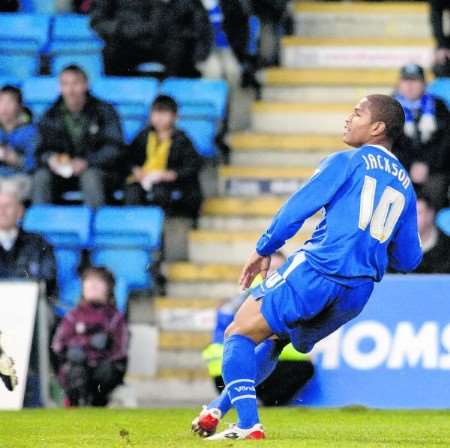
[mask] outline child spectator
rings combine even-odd
[[[85,204],[96,208],[105,204],[107,185],[113,183],[117,168],[117,163],[122,147],[122,134],[119,117],[111,105],[98,99],[90,94],[87,75],[81,68],[75,65],[70,65],[62,70],[60,77],[61,96],[46,113],[39,124],[39,142],[37,150],[37,157],[40,167],[35,174],[32,198],[34,204],[57,202],[65,191],[81,187]]]
[[[450,117],[448,109],[443,101],[426,92],[425,74],[423,68],[415,64],[410,64],[401,68],[400,78],[395,96],[402,106],[405,114],[405,122],[403,134],[394,145],[394,152],[408,171],[414,184],[430,196],[440,209],[448,203],[447,193],[449,185],[450,167]]]
[[[195,150],[190,139],[180,130],[175,127],[177,116],[177,104],[170,96],[159,95],[155,100],[152,106],[148,125],[139,133],[131,144],[127,156],[129,164],[129,175],[125,189],[125,204],[130,205],[140,205],[151,203],[162,207],[168,216],[183,216],[197,218],[202,200],[202,196],[199,179],[199,175],[202,164],[202,158]]]
[[[17,87],[6,85],[0,89],[0,179],[6,178],[15,183],[22,198],[28,198],[31,188],[31,175],[35,167],[35,152],[37,136],[36,128],[31,122],[31,117],[27,111],[23,108],[21,91]]]
[[[60,383],[66,395],[65,406],[107,406],[109,396],[115,387],[122,383],[127,364],[128,332],[123,315],[117,311],[114,302],[114,276],[104,268],[88,267],[82,274],[82,296],[79,305],[64,317],[57,329],[52,342],[52,349],[59,359],[60,363],[58,375]]]

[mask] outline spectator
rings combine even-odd
[[[289,341],[277,340],[273,349],[280,352],[279,361],[275,369],[267,379],[256,387],[257,396],[265,406],[280,406],[287,405],[300,389],[307,383],[314,373],[314,367],[309,356],[297,352]],[[224,383],[221,375],[224,333],[229,324],[233,321],[234,315],[248,296],[248,290],[236,298],[225,303],[217,311],[216,327],[214,331],[212,343],[204,350],[203,357],[208,363],[208,370],[218,393],[221,393],[224,387]],[[284,254],[277,252],[272,256],[269,276],[286,261]],[[255,286],[263,279],[259,276],[254,282]]]
[[[420,236],[422,242],[423,258],[422,262],[416,270],[415,273],[450,273],[450,238],[438,229],[435,224],[436,209],[431,199],[425,195],[419,195],[417,202],[418,225]]]
[[[212,43],[212,32],[207,14],[200,0],[117,0],[114,7],[109,0],[97,0],[92,5],[90,11],[92,28],[106,41],[103,53],[105,73],[109,75],[129,75],[136,74],[136,67],[140,64],[146,62],[157,62],[164,65],[168,76],[191,77],[200,76],[196,64],[206,59],[209,54]]]
[[[0,12],[15,12],[19,10],[20,5],[18,0],[2,0],[0,3]]]
[[[106,406],[110,394],[117,385],[122,384],[127,365],[128,331],[123,315],[118,312],[114,303],[114,276],[104,268],[98,268],[88,267],[82,274],[82,297],[78,306],[66,315],[56,330],[52,343],[52,349],[58,357],[60,362],[58,377],[66,395],[65,406]]]
[[[434,70],[437,77],[450,77],[450,33],[444,31],[444,14],[445,10],[450,11],[450,0],[429,0],[430,6],[430,16],[433,34],[436,41],[437,47],[435,55],[435,61]]]
[[[56,295],[56,264],[52,248],[45,242],[41,236],[27,232],[20,228],[17,223],[23,218],[24,208],[20,201],[15,185],[7,181],[3,181],[0,185],[0,279],[32,279],[46,281],[48,295]]]
[[[40,139],[37,150],[37,157],[40,167],[35,174],[32,198],[34,204],[45,203],[53,203],[60,199],[62,193],[70,189],[81,187],[86,205],[97,207],[106,203],[106,187],[113,180],[122,146],[122,134],[119,118],[112,106],[96,98],[89,93],[88,79],[84,71],[76,65],[69,65],[60,74],[61,97],[47,111],[39,124]]]
[[[188,137],[180,130],[175,127],[177,116],[177,104],[171,97],[160,95],[155,100],[152,106],[148,125],[139,133],[131,144],[127,155],[127,159],[130,165],[125,194],[125,201],[127,205],[141,205],[149,202],[161,206],[169,216],[184,216],[196,219],[198,215],[202,199],[199,177],[202,161],[201,156],[197,153]]]
[[[424,71],[419,65],[410,64],[401,68],[399,84],[394,96],[401,104],[405,113],[405,120],[404,133],[394,146],[396,154],[407,169],[415,186],[420,188],[434,200],[439,208],[447,204],[447,193],[449,184],[450,164],[450,118],[448,109],[443,101],[431,95],[426,93],[426,85]]]
[[[27,111],[25,111],[22,102],[22,95],[19,88],[7,85],[0,89],[0,179],[5,178],[15,182],[22,198],[28,198],[31,188],[31,174],[35,167],[35,150],[37,134],[36,128],[31,122],[31,118]]]

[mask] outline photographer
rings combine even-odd
[[[90,267],[82,273],[82,297],[78,306],[66,315],[58,327],[52,342],[52,349],[59,358],[59,364],[58,375],[60,383],[66,394],[65,406],[69,407],[74,406],[106,406],[110,394],[116,386],[122,383],[127,363],[128,331],[123,315],[115,308],[113,291],[115,282],[112,274],[107,269]]]

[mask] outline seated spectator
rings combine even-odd
[[[394,146],[394,150],[399,159],[408,170],[411,178],[416,187],[420,188],[433,199],[440,209],[448,203],[447,194],[449,185],[450,165],[450,115],[445,103],[432,95],[426,93],[426,85],[424,71],[420,66],[413,64],[403,66],[400,72],[400,78],[397,90],[394,96],[401,104],[405,113],[404,133]]]
[[[189,77],[198,77],[201,73],[196,69],[196,64],[206,59],[210,51],[212,43],[212,32],[207,14],[200,0],[153,0],[117,1],[113,7],[109,0],[97,0],[91,6],[90,11],[92,27],[106,43],[103,52],[105,74],[110,75],[119,75],[126,76],[137,74],[136,67],[140,64],[147,62],[157,62],[164,65],[168,76]]]
[[[60,75],[61,96],[46,113],[39,124],[39,140],[36,157],[40,166],[35,174],[32,197],[34,204],[57,202],[65,191],[81,188],[85,204],[94,207],[104,205],[106,201],[107,186],[113,181],[122,147],[122,134],[120,122],[117,114],[111,105],[96,98],[89,93],[88,79],[84,71],[77,66],[73,65],[64,68]]]
[[[430,16],[433,34],[437,47],[435,55],[435,62],[433,69],[437,77],[450,77],[450,33],[445,31],[444,22],[444,11],[450,11],[450,0],[429,0],[430,6]]]
[[[19,198],[15,185],[3,180],[0,184],[0,279],[32,279],[46,282],[48,295],[55,295],[56,289],[56,264],[52,248],[41,236],[26,232],[17,225],[24,213],[24,208]]]
[[[2,0],[0,3],[0,12],[15,12],[19,10],[20,4],[18,0]]]
[[[198,215],[202,199],[199,177],[199,173],[202,165],[202,158],[195,150],[190,139],[180,130],[175,127],[177,116],[177,103],[170,97],[162,95],[156,98],[152,106],[148,125],[138,134],[128,149],[127,158],[129,165],[129,175],[125,189],[125,204],[130,205],[141,205],[150,203],[161,206],[169,216],[182,216],[191,217],[195,219]]]
[[[417,273],[450,273],[450,238],[438,229],[435,224],[436,209],[430,198],[424,195],[419,195],[417,202],[418,226],[424,255],[421,263],[415,271]]]
[[[22,198],[28,198],[31,188],[31,174],[35,167],[35,151],[37,136],[36,128],[31,122],[31,117],[28,112],[24,108],[22,102],[22,95],[19,88],[7,85],[0,89],[0,179],[7,178],[16,184]]]
[[[297,352],[289,341],[289,340],[278,340],[265,341],[270,348],[279,354],[277,366],[268,378],[256,387],[257,398],[266,406],[282,406],[288,404],[302,387],[307,383],[314,373],[314,367],[308,355]],[[235,298],[224,303],[217,311],[216,327],[213,334],[213,342],[203,351],[203,357],[208,363],[208,370],[217,390],[220,394],[224,388],[224,384],[221,374],[223,351],[223,343],[225,330],[232,322],[236,312],[249,295],[249,289]],[[269,276],[277,269],[283,265],[286,260],[285,256],[279,251],[272,255]],[[259,275],[254,282],[254,287],[263,279]]]
[[[59,365],[58,377],[66,395],[65,406],[106,406],[111,392],[122,383],[127,364],[128,332],[123,315],[118,312],[114,303],[114,276],[104,268],[89,267],[82,272],[82,296],[79,305],[65,316],[57,329],[52,342],[52,349],[59,358]]]

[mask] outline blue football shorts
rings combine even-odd
[[[282,338],[289,338],[296,349],[303,353],[311,351],[314,345],[360,313],[367,302],[373,290],[373,281],[367,281],[355,286],[347,286],[331,280],[312,268],[306,260],[303,252],[299,252],[288,259],[286,263],[259,285],[251,290],[251,296],[256,300],[262,302],[261,311],[273,332]]]

